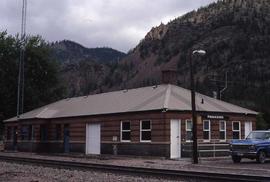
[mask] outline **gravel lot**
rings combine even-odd
[[[143,181],[155,182],[172,181],[170,180],[166,180],[162,179],[152,178],[136,176],[121,175],[109,173],[104,173],[92,171],[79,171],[75,170],[57,169],[45,167],[26,165],[12,163],[0,162],[0,181],[3,182],[61,182],[84,182],[88,181],[103,182],[118,181],[129,182],[134,181],[138,182]]]

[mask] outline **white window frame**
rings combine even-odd
[[[141,120],[140,123],[140,142],[145,143],[151,142],[152,140],[152,121],[150,120]],[[144,131],[150,131],[151,135],[151,140],[142,140],[142,132]],[[145,121],[149,121],[150,123],[150,129],[142,129],[142,122],[144,122]]]
[[[211,138],[211,121],[209,120],[203,120],[203,142],[210,142]],[[204,125],[205,127],[205,122],[209,122],[209,129],[207,130],[205,130]],[[209,134],[208,135],[208,139],[204,139],[204,132],[208,132]]]
[[[131,136],[131,122],[129,121],[121,121],[120,130],[120,141],[123,142],[131,142],[131,140],[122,140],[122,132],[130,132],[130,138]],[[130,124],[130,130],[123,130],[122,127],[123,123],[126,123],[124,122],[129,122]]]
[[[239,138],[238,138],[240,141],[241,137],[241,122],[239,121],[233,121],[232,124],[232,140],[233,138],[233,132],[239,132]],[[239,130],[234,130],[234,126],[233,128],[234,124],[234,123],[238,123],[239,127]]]
[[[187,122],[191,121],[189,122],[191,122],[191,126],[194,126],[193,125],[193,123],[192,119],[186,119],[185,122],[185,128],[186,132],[185,133],[186,137],[184,138],[186,138],[186,142],[192,142],[193,140],[192,139],[190,140],[187,139],[187,132],[192,132],[192,130],[193,127],[190,128],[192,129],[189,129],[188,130],[187,125],[188,127]]]
[[[227,122],[224,120],[220,120],[219,123],[219,135],[220,133],[220,132],[224,132],[225,139],[224,137],[224,139],[220,139],[221,142],[225,142],[227,139]],[[222,131],[221,128],[221,122],[224,122],[224,128]]]

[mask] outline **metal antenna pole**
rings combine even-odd
[[[18,82],[17,97],[17,118],[19,118],[20,114],[20,98],[21,84],[21,66],[22,68],[21,61],[21,52],[20,55],[19,64],[19,68],[18,73],[19,71],[18,76]]]
[[[20,49],[19,66],[18,81],[17,100],[17,115],[18,119],[20,117],[20,113],[23,112],[24,98],[24,60],[26,41],[26,16],[27,4],[27,0],[23,0],[22,10],[21,29],[21,42]]]
[[[27,7],[27,0],[24,0],[24,10],[22,26],[23,24],[23,46],[22,51],[23,49],[22,54],[23,52],[22,59],[22,94],[21,98],[22,96],[21,107],[21,111],[23,114],[24,110],[24,98],[25,82],[25,57],[26,41],[26,23]]]

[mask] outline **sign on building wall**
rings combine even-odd
[[[227,116],[221,115],[211,114],[208,114],[200,116],[204,118],[204,119],[215,120],[227,120],[230,118]]]

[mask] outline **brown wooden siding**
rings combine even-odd
[[[20,130],[23,125],[28,125],[32,124],[34,128],[34,140],[38,142],[40,139],[40,124],[47,124],[48,128],[48,140],[55,140],[56,130],[56,124],[61,124],[61,136],[59,141],[63,143],[63,132],[65,124],[69,124],[70,136],[70,141],[85,143],[86,127],[87,123],[101,123],[101,143],[110,143],[120,142],[120,131],[121,121],[131,121],[131,143],[140,143],[140,120],[150,120],[152,125],[151,135],[153,143],[170,143],[170,123],[171,119],[177,119],[181,120],[181,138],[184,143],[186,140],[186,125],[185,121],[191,118],[191,113],[173,112],[162,113],[161,111],[153,111],[151,112],[131,113],[121,114],[117,114],[97,116],[66,118],[46,120],[30,120],[20,121],[19,124],[15,123],[5,123],[5,133],[7,133],[7,127],[9,126],[13,127],[18,125],[18,142],[20,139]],[[256,129],[256,120],[255,116],[250,116],[238,114],[227,114],[228,118],[229,118],[226,122],[226,136],[227,140],[232,139],[232,121],[241,121],[241,138],[244,138],[244,131],[245,127],[244,122],[247,121],[252,121],[253,125],[253,129]],[[219,120],[211,120],[211,140],[219,140]],[[203,132],[203,128],[202,123],[198,125],[198,138],[200,142],[202,142]],[[113,136],[117,136],[117,141],[113,141]]]

